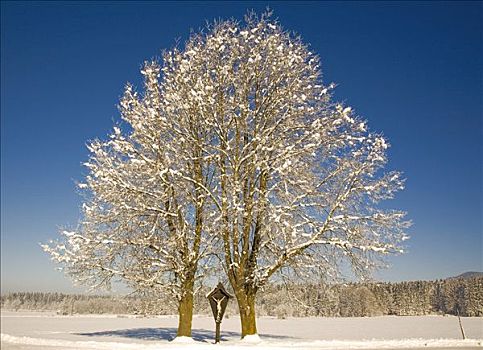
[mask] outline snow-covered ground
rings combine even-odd
[[[239,322],[237,317],[225,318],[222,324],[222,344],[213,346],[214,334],[214,322],[212,317],[200,316],[195,317],[193,323],[193,339],[175,339],[177,320],[177,316],[164,316],[147,318],[123,317],[108,315],[62,316],[44,312],[16,312],[2,311],[1,318],[1,350],[16,349],[51,350],[96,349],[143,350],[166,349],[191,349],[195,348],[208,349],[246,349],[256,345],[257,349],[396,349],[409,348],[413,349],[444,348],[470,349],[483,347],[483,318],[461,318],[468,340],[462,341],[457,317],[443,316],[396,317],[390,316],[366,318],[296,318],[280,319],[264,317],[258,319],[259,338],[240,341]]]

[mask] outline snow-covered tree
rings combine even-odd
[[[266,14],[259,17],[249,14],[243,25],[233,20],[215,23],[199,34],[193,34],[183,49],[175,49],[164,54],[162,70],[156,63],[147,64],[143,70],[146,82],[144,95],[139,97],[129,85],[120,105],[122,117],[132,130],[125,136],[117,126],[108,141],[93,141],[89,147],[93,155],[87,165],[90,171],[85,186],[91,195],[84,206],[83,219],[78,230],[65,232],[66,241],[47,249],[55,260],[66,264],[70,274],[80,281],[102,285],[118,276],[140,290],[158,286],[173,292],[179,301],[180,323],[179,335],[189,335],[192,315],[193,285],[206,246],[220,258],[236,297],[241,317],[242,337],[256,333],[255,300],[258,291],[274,276],[282,273],[290,277],[312,272],[334,274],[349,267],[363,276],[378,265],[380,256],[401,251],[400,243],[406,238],[405,230],[408,225],[401,211],[381,209],[378,204],[404,187],[399,172],[384,172],[388,142],[380,135],[369,131],[366,122],[356,115],[350,107],[332,102],[331,93],[334,85],[323,85],[319,60],[300,39],[286,32]]]
[[[332,85],[326,86],[322,83],[319,60],[300,39],[283,31],[279,25],[265,16],[248,15],[243,25],[233,21],[218,22],[204,33],[192,36],[184,51],[175,51],[166,56],[165,103],[171,106],[173,113],[192,114],[202,117],[200,127],[210,131],[210,141],[203,150],[213,159],[214,188],[204,193],[214,205],[213,224],[222,242],[218,251],[239,306],[243,336],[256,333],[255,302],[257,291],[275,274],[282,270],[310,272],[314,270],[337,271],[336,262],[343,261],[339,266],[349,266],[363,275],[378,263],[378,256],[401,251],[400,242],[406,238],[404,231],[408,225],[401,211],[379,209],[378,202],[393,197],[394,193],[403,188],[403,180],[398,172],[383,172],[388,144],[382,135],[369,132],[365,121],[355,115],[350,107],[331,102]]]
[[[199,265],[206,256],[206,239],[211,236],[204,214],[210,206],[205,200],[205,192],[210,190],[211,160],[202,152],[207,132],[199,126],[200,113],[182,112],[166,107],[162,84],[159,80],[161,67],[155,62],[147,62],[141,72],[144,76],[144,92],[141,96],[128,84],[118,107],[128,132],[124,134],[119,126],[115,126],[113,132],[106,141],[96,140],[87,145],[91,153],[89,161],[85,165],[89,171],[86,181],[78,186],[86,191],[86,199],[82,207],[82,217],[78,229],[62,232],[64,240],[43,246],[51,255],[52,259],[64,265],[67,271],[76,281],[95,287],[108,287],[113,280],[124,281],[135,291],[145,294],[149,292],[167,294],[178,303],[179,317],[178,336],[191,336],[193,297],[195,280],[203,270]]]

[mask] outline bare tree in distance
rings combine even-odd
[[[355,272],[365,275],[378,265],[379,257],[386,254],[402,252],[401,242],[407,238],[404,230],[409,226],[402,211],[378,209],[378,202],[390,198],[404,186],[399,172],[384,172],[388,143],[381,135],[370,132],[365,121],[355,115],[351,108],[331,101],[332,85],[326,86],[322,83],[319,60],[300,39],[286,32],[266,14],[259,17],[249,13],[243,25],[232,20],[215,23],[206,32],[193,35],[183,51],[176,51],[167,56],[168,66],[177,71],[176,80],[166,80],[167,98],[181,114],[190,111],[201,116],[202,128],[212,131],[211,142],[204,151],[212,156],[215,172],[213,189],[205,193],[214,204],[214,223],[223,246],[217,250],[237,299],[241,320],[242,336],[256,334],[255,300],[257,292],[275,274],[285,269],[297,272],[318,270],[338,272],[337,262],[351,266]]]

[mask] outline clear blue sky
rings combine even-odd
[[[118,117],[116,105],[127,81],[140,85],[139,68],[143,61],[159,55],[162,49],[173,47],[177,38],[184,42],[191,28],[196,30],[208,20],[233,17],[241,19],[248,9],[263,10],[268,4],[285,28],[297,32],[321,57],[325,83],[337,82],[336,98],[353,106],[358,113],[367,119],[372,130],[382,131],[391,143],[389,168],[403,170],[407,179],[407,188],[390,205],[408,211],[413,223],[407,254],[391,259],[393,267],[378,274],[379,278],[392,281],[442,278],[470,270],[482,270],[482,137],[483,18],[482,2],[296,2],[185,2],[175,3],[135,2],[26,3],[1,1],[1,273],[2,291],[23,290],[47,290],[72,291],[71,282],[57,270],[37,244],[57,237],[57,227],[77,223],[80,200],[73,185],[86,171],[81,165],[87,158],[86,141],[98,137],[105,137]]]

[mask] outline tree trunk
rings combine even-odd
[[[248,294],[243,291],[239,291],[241,292],[235,294],[237,298],[239,308],[241,324],[242,334],[241,333],[242,338],[249,335],[257,334],[256,320],[255,301],[255,294]]]
[[[185,289],[184,294],[179,303],[178,310],[179,323],[178,325],[177,336],[182,336],[191,337],[192,322],[193,314],[193,284],[192,282],[186,287],[189,289]]]

